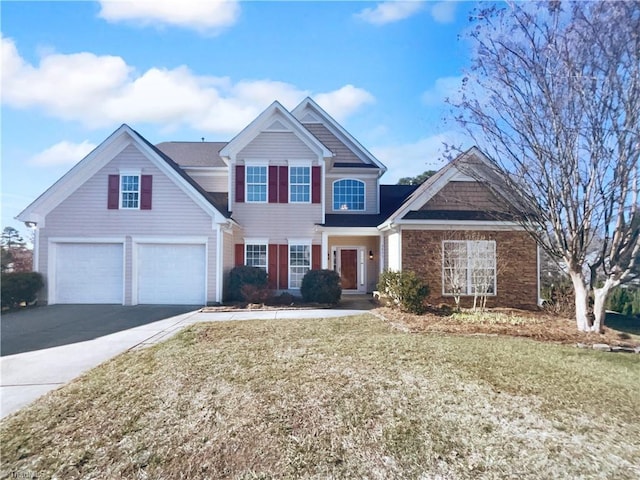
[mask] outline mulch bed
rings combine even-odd
[[[605,327],[604,334],[577,332],[575,320],[565,317],[554,315],[541,311],[530,311],[510,309],[494,309],[490,311],[503,313],[516,317],[520,320],[517,325],[505,323],[491,323],[471,322],[457,319],[451,316],[444,316],[428,313],[421,315],[414,315],[386,307],[381,307],[375,311],[392,323],[415,333],[440,333],[470,335],[499,335],[530,338],[539,341],[564,344],[575,344],[579,343],[590,345],[601,343],[617,346],[636,347],[640,344],[637,336],[633,337],[627,333]]]

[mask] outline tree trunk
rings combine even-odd
[[[579,331],[587,332],[591,330],[588,314],[588,292],[582,274],[577,272],[569,272],[574,288],[575,304],[575,312],[577,327]]]
[[[594,315],[595,317],[593,326],[591,327],[591,331],[599,333],[603,332],[604,323],[606,314],[606,302],[612,289],[619,283],[608,277],[604,284],[601,288],[594,288]]]

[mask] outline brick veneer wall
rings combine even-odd
[[[495,240],[498,276],[497,281],[496,295],[488,297],[487,307],[505,307],[529,309],[537,307],[537,251],[535,241],[524,231],[478,231],[474,232],[452,231],[402,230],[402,260],[403,270],[411,270],[418,274],[429,284],[430,290],[429,302],[433,304],[445,303],[454,305],[453,297],[442,297],[442,240]],[[463,296],[461,302],[463,308],[472,306],[473,296]]]

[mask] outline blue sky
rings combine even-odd
[[[0,6],[2,27],[2,226],[24,227],[13,218],[122,123],[127,123],[153,143],[170,140],[229,140],[275,99],[291,109],[306,96],[311,96],[389,168],[382,183],[395,183],[401,176],[411,176],[442,165],[443,140],[470,148],[470,142],[453,123],[442,120],[447,110],[443,99],[455,95],[464,69],[468,66],[468,45],[457,38],[467,26],[468,14],[475,4],[464,2],[214,2],[183,0],[141,0],[137,1],[81,2],[4,1]]]

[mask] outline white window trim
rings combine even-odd
[[[333,212],[362,212],[366,211],[367,207],[367,186],[366,182],[360,179],[351,177],[345,177],[334,180],[332,183],[332,191],[331,206]],[[335,186],[339,181],[350,180],[356,181],[362,183],[363,187],[363,209],[348,209],[344,210],[340,209],[335,210]]]
[[[312,189],[313,181],[312,176],[313,172],[311,162],[309,161],[294,161],[288,161],[288,180],[287,178],[288,186],[288,202],[294,204],[311,204],[312,198]],[[293,184],[291,181],[291,169],[296,167],[305,167],[309,169],[309,184],[308,182],[309,189],[308,200],[304,201],[292,201],[292,188]],[[294,185],[304,185],[306,184],[298,183]]]
[[[124,210],[140,210],[141,198],[141,174],[140,170],[134,171],[130,171],[122,170],[119,174],[119,209]],[[136,207],[127,207],[123,206],[123,195],[125,192],[122,187],[122,177],[138,177],[138,199]],[[134,191],[132,191],[126,191],[130,193]]]
[[[269,265],[269,240],[264,238],[244,238],[244,265],[247,265],[247,260],[248,256],[247,252],[247,248],[249,245],[254,246],[265,246],[266,254],[266,262],[264,266],[266,272],[268,273]]]
[[[288,249],[287,254],[288,270],[287,274],[288,280],[288,289],[300,289],[300,286],[292,286],[291,263],[291,246],[304,246],[308,247],[309,251],[309,270],[313,269],[312,268],[313,262],[312,254],[313,255],[312,243],[312,239],[295,239],[291,238],[293,239],[288,239]]]
[[[248,203],[261,204],[268,203],[269,197],[269,164],[268,160],[256,159],[252,159],[248,160],[245,160],[245,202]],[[265,176],[266,180],[265,185],[265,192],[266,192],[264,201],[249,200],[249,195],[248,168],[250,167],[264,167],[266,175]],[[260,184],[251,184],[254,185],[262,185]]]
[[[495,297],[497,294],[497,255],[496,240],[442,240],[442,262],[441,275],[442,293],[443,297],[452,297],[457,295],[455,293],[446,293],[445,274],[445,265],[444,261],[445,257],[444,253],[445,247],[445,243],[463,243],[468,244],[476,242],[485,242],[493,245],[493,273],[493,293],[481,294],[479,295],[490,297]],[[469,255],[467,246],[467,263],[466,268],[467,272],[466,285],[468,293],[461,293],[460,297],[474,297],[476,294],[471,291],[473,286],[471,277],[472,273],[472,269],[469,263],[471,258]]]

